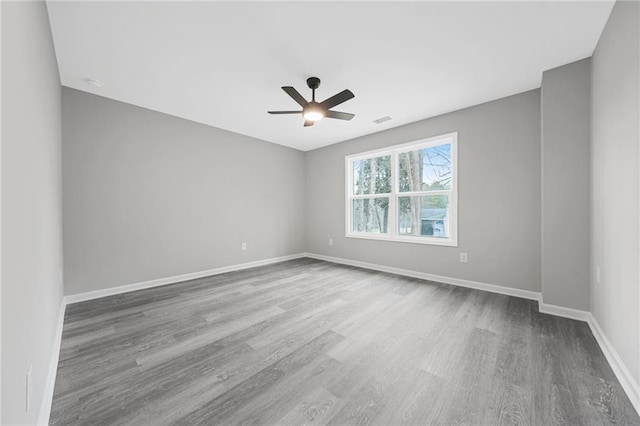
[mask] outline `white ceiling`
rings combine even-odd
[[[48,1],[48,7],[62,85],[305,151],[539,87],[541,72],[591,55],[613,6],[613,1],[463,2],[138,2]],[[267,110],[295,110],[299,106],[279,87],[290,85],[310,99],[306,78],[317,75],[323,81],[316,94],[320,101],[348,87],[356,97],[334,109],[357,114],[352,121],[325,119],[306,129],[301,116],[268,116]],[[100,89],[87,84],[87,78],[100,80],[105,84]],[[389,115],[394,119],[383,124],[373,124],[373,120]]]

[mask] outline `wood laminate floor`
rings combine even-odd
[[[533,301],[307,259],[292,261],[74,304],[67,307],[50,425],[201,425],[246,424],[268,425],[329,424],[425,425],[430,424],[508,425],[567,425],[640,424],[640,420],[605,359],[586,323],[539,313]]]

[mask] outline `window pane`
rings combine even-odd
[[[451,189],[451,144],[445,144],[414,151],[399,153],[399,188],[400,192],[420,191],[430,190]]]
[[[431,196],[398,197],[398,231],[399,235],[426,236],[440,238],[449,238],[449,208],[448,210],[449,199],[448,195],[435,195]]]
[[[384,233],[388,233],[389,202],[389,198],[372,198],[370,199],[360,199],[352,200],[352,214],[353,232]]]
[[[357,160],[353,161],[353,194],[357,195],[368,194],[391,193],[391,156],[383,156],[374,158],[362,160]]]

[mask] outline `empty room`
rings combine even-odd
[[[640,2],[628,0],[579,1],[1,1],[0,298],[0,425],[385,425],[640,425]]]

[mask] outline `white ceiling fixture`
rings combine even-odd
[[[86,82],[89,85],[94,87],[99,88],[103,87],[104,83],[102,81],[93,79],[87,79]]]
[[[591,56],[615,1],[465,2],[295,2],[186,2],[48,1],[48,7],[62,85],[90,92],[86,76],[96,76],[105,83],[99,95],[305,151],[380,131],[374,120],[387,115],[395,119],[386,128],[398,126],[539,87],[543,71]],[[335,94],[347,87],[357,96],[347,104],[354,120],[321,120],[313,126],[302,127],[299,115],[269,116],[267,110],[291,109],[291,99],[283,95],[280,87],[289,85],[304,88],[306,79],[317,74],[323,77],[322,93]],[[314,34],[321,34],[316,43]]]

